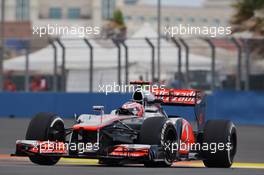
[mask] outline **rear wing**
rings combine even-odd
[[[161,102],[161,105],[170,106],[189,106],[193,107],[194,111],[195,118],[197,125],[198,131],[202,131],[205,123],[206,107],[205,96],[203,92],[198,90],[184,90],[172,89],[168,89],[160,88],[162,89],[157,89],[151,93],[155,95],[155,98]]]
[[[152,82],[140,81],[134,81],[130,82],[130,85],[136,85],[141,87],[148,86],[149,86],[148,92],[149,91],[154,95],[156,100],[160,102],[162,105],[181,106],[194,106],[200,104],[203,100],[204,94],[202,91],[190,89],[172,89],[160,87],[157,85],[150,83]]]
[[[179,106],[195,106],[199,104],[203,101],[204,94],[201,91],[197,90],[189,90],[183,89],[185,90],[172,89],[164,88],[160,88],[158,89],[154,89],[153,88],[152,93],[158,101],[159,100],[160,100],[162,105]]]
[[[154,101],[161,104],[161,105],[170,106],[189,106],[193,107],[196,121],[197,123],[198,131],[202,131],[205,123],[206,107],[205,95],[202,91],[198,90],[190,89],[175,89],[163,88],[162,86],[158,87],[158,85],[154,85],[149,82],[139,81],[130,82],[131,85],[145,86],[148,85],[153,86],[148,90],[150,90],[147,96],[146,99],[154,99]]]

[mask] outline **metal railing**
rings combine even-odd
[[[54,92],[67,90],[67,52],[71,49],[87,49],[87,59],[89,63],[88,70],[89,78],[86,80],[82,80],[89,82],[88,85],[89,92],[95,91],[94,87],[95,75],[95,69],[94,64],[96,60],[96,52],[109,47],[117,49],[116,55],[117,71],[117,83],[120,84],[123,82],[127,83],[131,80],[130,75],[131,53],[133,53],[133,49],[142,49],[149,52],[150,50],[149,60],[149,67],[151,75],[151,81],[161,81],[156,79],[161,75],[157,75],[156,66],[156,56],[157,46],[155,45],[157,38],[129,38],[125,41],[111,40],[107,40],[96,38],[89,39],[87,38],[69,39],[49,38],[48,42],[53,51],[53,58],[52,89]],[[191,75],[190,77],[191,54],[200,55],[203,49],[207,53],[207,57],[210,58],[211,63],[210,68],[211,75],[210,90],[212,91],[217,88],[216,62],[217,58],[217,49],[222,48],[222,46],[226,46],[224,42],[228,42],[228,45],[233,47],[236,49],[229,52],[236,55],[230,56],[236,60],[237,58],[235,72],[235,90],[250,90],[251,60],[251,49],[250,41],[254,39],[230,38],[222,38],[223,44],[216,43],[214,38],[164,38],[161,39],[168,42],[172,45],[167,46],[163,46],[161,42],[161,52],[165,52],[169,49],[175,49],[175,62],[177,65],[173,71],[178,74],[179,88],[190,87]],[[24,87],[24,91],[30,91],[30,57],[32,53],[31,50],[36,47],[29,39],[27,44],[24,49],[25,51],[25,67],[24,78],[25,76]],[[70,48],[66,46],[65,41],[72,42],[70,41],[82,40],[84,44],[83,46],[71,46]],[[93,42],[106,42],[111,43],[111,46],[100,46],[100,44],[93,45]],[[198,40],[201,44],[203,41],[205,45],[194,45]],[[164,57],[163,60],[161,58],[161,65],[166,61]],[[61,58],[58,58],[58,52],[60,51]],[[128,44],[131,42],[137,42],[133,45]],[[243,68],[245,68],[245,74],[243,77]],[[62,60],[60,64],[58,63],[58,59]],[[12,46],[8,48],[12,51]],[[125,76],[124,80],[122,80],[122,76]],[[244,83],[244,88],[242,85],[242,80]],[[107,59],[107,54],[104,59]],[[183,66],[183,60],[185,63]],[[124,62],[124,68],[122,66]],[[60,66],[60,72],[58,69]],[[121,72],[124,69],[124,73]]]

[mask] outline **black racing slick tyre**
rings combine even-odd
[[[210,167],[227,168],[231,167],[234,158],[236,153],[237,147],[237,137],[235,125],[230,121],[226,120],[209,120],[205,125],[204,131],[203,144],[208,144],[210,149],[206,150],[202,150],[202,153],[204,158],[203,162],[206,167]],[[211,148],[213,147],[214,149]]]
[[[139,143],[143,144],[156,145],[161,145],[164,150],[163,149],[164,155],[164,159],[163,161],[159,161],[157,162],[152,160],[151,156],[150,158],[151,159],[143,164],[147,167],[167,167],[171,166],[176,157],[176,153],[172,153],[170,149],[168,149],[169,147],[164,148],[166,144],[167,145],[177,142],[177,137],[176,130],[173,123],[169,120],[163,117],[150,117],[152,118],[147,118],[143,123],[140,131],[139,142]]]
[[[26,135],[26,140],[53,141],[64,141],[65,139],[65,134],[64,123],[62,119],[55,114],[49,113],[38,113],[31,121],[28,127]],[[29,156],[29,158],[33,163],[41,165],[53,165],[55,164],[59,161],[60,157],[56,157],[39,155],[35,155],[33,156]]]

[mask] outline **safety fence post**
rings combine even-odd
[[[64,93],[66,90],[66,70],[65,66],[66,62],[66,51],[65,51],[66,49],[64,45],[60,39],[58,37],[56,40],[60,47],[61,47],[62,51],[62,62],[61,71],[62,75],[60,85],[61,85],[61,89]]]
[[[181,46],[179,42],[174,38],[172,36],[171,40],[172,38],[172,41],[178,49],[178,69],[179,83],[180,88],[182,88],[182,79],[183,81],[181,68],[182,62],[182,57]]]
[[[88,39],[84,38],[84,42],[86,43],[90,50],[90,66],[89,70],[90,68],[89,73],[90,71],[89,75],[90,73],[89,78],[89,91],[92,92],[93,92],[93,63],[94,57],[93,59],[94,55],[93,52],[94,50],[92,45]]]
[[[117,74],[118,84],[121,85],[121,49],[120,44],[118,40],[112,39],[114,40],[112,40],[117,49],[118,53],[118,59],[117,57],[118,66],[118,70]]]
[[[151,50],[151,72],[152,82],[154,82],[155,78],[155,47],[153,43],[151,42],[149,38],[145,38],[146,41],[149,46],[150,46]]]
[[[189,86],[190,77],[189,70],[189,54],[190,50],[188,45],[186,41],[183,39],[181,38],[179,39],[185,49],[185,55],[186,63],[185,61],[186,76],[185,75],[186,79],[186,84],[188,88]]]
[[[30,40],[29,40],[25,50],[25,81],[24,86],[25,92],[29,92],[30,91],[30,87],[29,86],[30,82],[29,67],[29,54],[31,45]]]
[[[128,47],[126,43],[124,42],[126,41],[122,41],[121,43],[123,46],[125,50],[125,83],[128,84],[129,82],[128,83],[129,79],[129,69],[128,71],[129,67],[129,58]]]
[[[246,73],[245,86],[245,90],[248,91],[250,90],[250,75],[251,69],[250,71],[251,63],[251,52],[250,41],[252,40],[248,39],[246,39],[244,40],[245,52],[245,57],[246,61],[245,59],[246,65],[245,63],[246,67]]]
[[[57,61],[57,48],[55,44],[53,39],[49,39],[49,43],[50,43],[54,51],[54,66],[53,70],[54,68],[53,83],[53,91],[56,92],[57,92],[58,79],[57,78],[57,64],[58,66]]]
[[[231,40],[237,49],[237,57],[238,55],[237,60],[238,58],[237,62],[237,66],[236,81],[236,89],[237,91],[241,90],[241,70],[242,54],[242,48],[239,42],[233,37],[232,36]]]
[[[215,60],[216,57],[215,52],[215,46],[211,40],[207,38],[201,38],[207,43],[208,43],[211,49],[211,60],[212,58],[211,67],[211,78],[212,76],[211,85],[211,91],[214,91],[215,89],[215,63],[216,65]]]

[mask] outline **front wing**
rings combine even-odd
[[[92,150],[82,152],[78,152],[74,154],[71,153],[68,148],[64,142],[48,141],[24,140],[17,140],[16,145],[16,152],[11,156],[32,156],[36,155],[51,156],[65,157],[80,158],[93,158],[98,159],[103,158],[126,159],[137,160],[141,162],[150,160],[155,161],[159,161],[164,159],[164,154],[160,146],[156,145],[134,144],[125,144],[115,145],[108,148],[108,151],[102,154],[100,151],[90,151]]]

